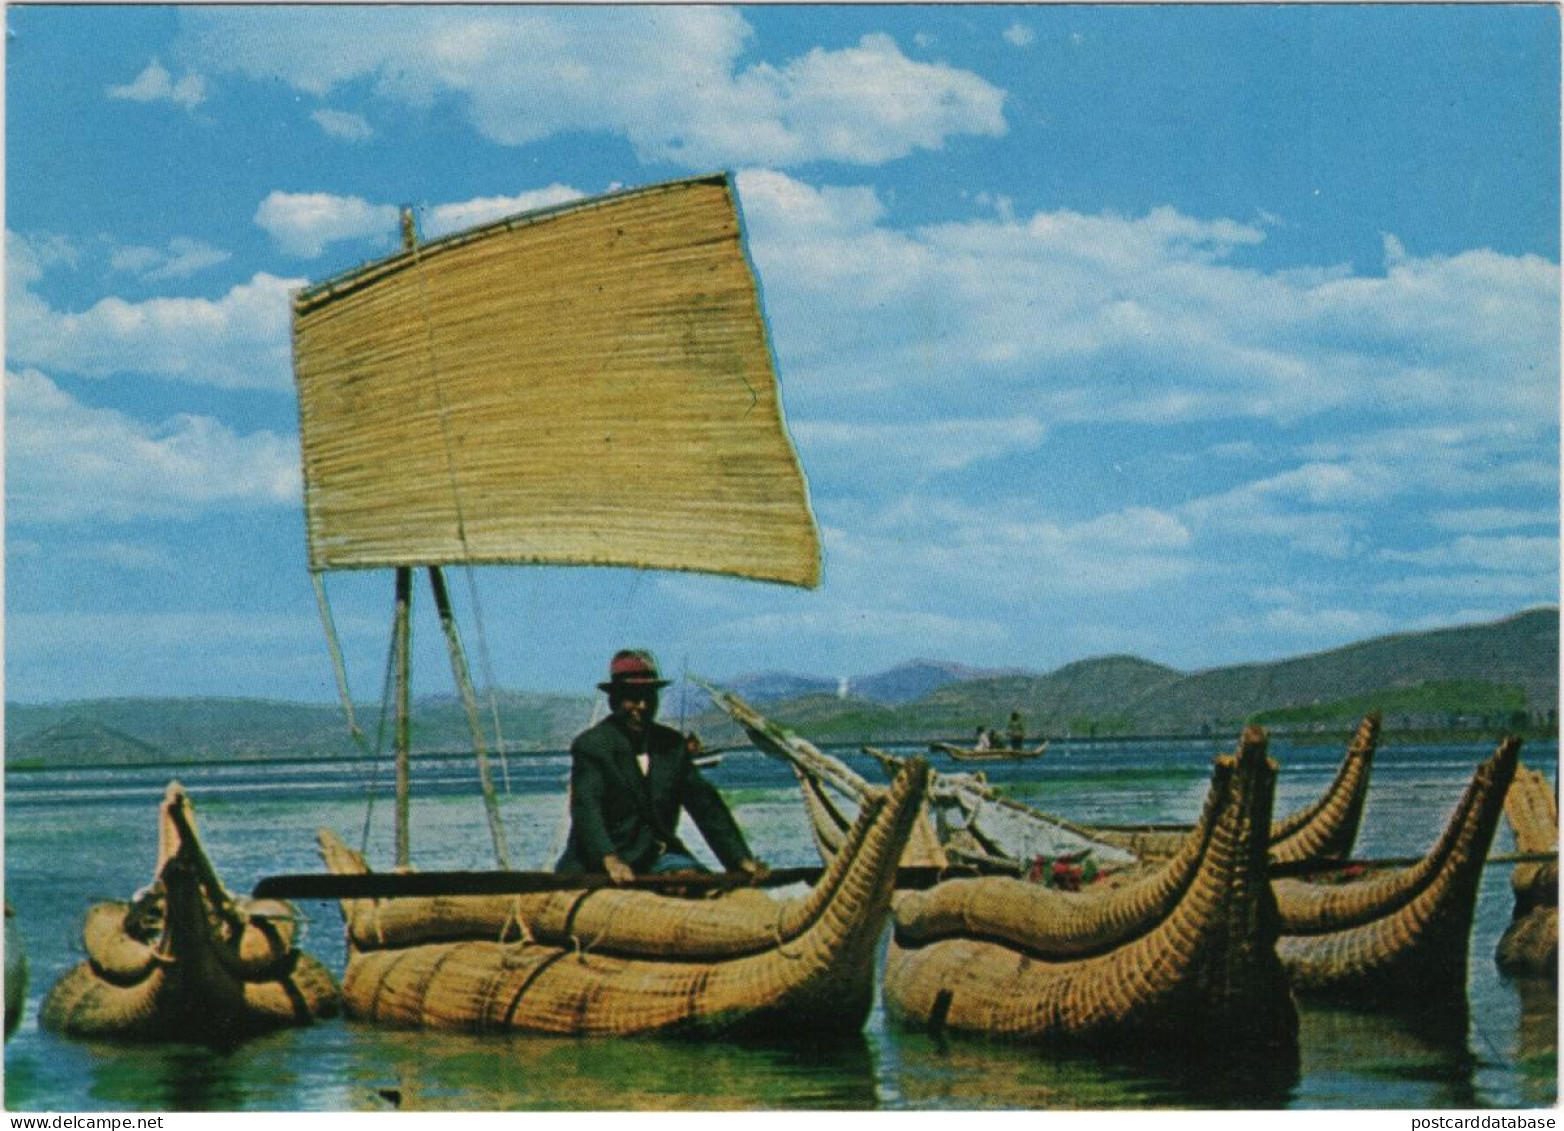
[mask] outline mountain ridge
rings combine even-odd
[[[721,684],[813,738],[877,741],[971,734],[977,725],[1002,726],[1011,710],[1021,710],[1033,735],[1194,734],[1228,730],[1265,717],[1285,726],[1341,726],[1366,703],[1379,704],[1389,723],[1443,729],[1505,721],[1543,729],[1557,725],[1559,609],[1532,608],[1492,622],[1390,634],[1295,657],[1183,671],[1133,655],[1113,654],[1072,661],[1048,673],[982,668],[921,658],[866,676],[841,679],[771,671],[737,676]],[[348,735],[340,706],[215,696],[160,699],[120,698],[6,705],[6,761],[12,767],[88,760],[117,765],[156,750],[158,757],[240,758],[302,753],[345,756],[363,752]],[[496,690],[495,694],[507,750],[561,749],[602,710],[596,696]],[[468,749],[469,726],[457,696],[446,694],[417,699],[413,735],[415,751]],[[694,685],[677,685],[663,698],[663,720],[683,719],[712,743],[741,739],[739,730],[701,695],[679,708],[679,694],[691,694]],[[359,705],[361,725],[373,731],[378,705]]]

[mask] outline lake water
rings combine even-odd
[[[877,1004],[861,1036],[833,1043],[773,1047],[664,1040],[563,1039],[382,1031],[342,1020],[265,1036],[224,1052],[192,1045],[136,1046],[71,1041],[37,1027],[42,994],[81,956],[80,919],[91,902],[127,896],[148,882],[156,851],[156,807],[171,776],[190,791],[207,850],[232,891],[245,892],[263,875],[320,870],[313,833],[326,825],[357,845],[365,822],[366,766],[294,760],[205,768],[7,772],[5,780],[5,895],[16,909],[32,972],[27,1015],[5,1050],[4,1105],[11,1111],[250,1111],[495,1110],[570,1110],[1351,1109],[1549,1108],[1557,1103],[1557,994],[1553,985],[1500,977],[1492,956],[1512,908],[1508,867],[1490,866],[1485,875],[1471,951],[1468,1018],[1434,1026],[1384,1014],[1301,1007],[1301,1066],[1275,1075],[1067,1057],[969,1039],[938,1039],[893,1027]],[[1087,822],[1191,821],[1202,803],[1216,742],[1056,745],[1038,761],[985,767],[991,781],[1040,808]],[[1378,754],[1358,857],[1420,854],[1433,841],[1488,745],[1398,746],[1392,736]],[[425,869],[493,866],[471,761],[440,758],[415,767],[414,857]],[[730,754],[707,775],[727,794],[756,851],[776,867],[818,863],[789,770],[754,753]],[[509,759],[501,800],[514,867],[546,868],[564,836],[565,755]],[[1278,740],[1271,750],[1282,766],[1275,812],[1289,812],[1316,798],[1336,771],[1343,747],[1292,747]],[[305,947],[339,974],[344,964],[340,917],[334,904],[308,903]],[[391,859],[388,798],[375,802],[368,855],[381,867]],[[1526,747],[1524,762],[1556,776],[1556,743]],[[847,760],[872,780],[880,776],[869,760],[853,754]],[[1514,849],[1508,825],[1502,823],[1494,852]],[[940,757],[936,769],[962,769]]]

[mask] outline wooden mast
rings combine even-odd
[[[453,672],[470,726],[489,828],[497,860],[501,868],[510,869],[510,864],[497,800],[491,777],[486,746],[478,714],[477,702],[442,571],[439,566],[428,566],[428,572],[440,622],[445,633]]]
[[[411,566],[401,565],[396,567],[394,639],[396,708],[395,713],[395,834],[396,867],[405,870],[411,866],[410,851],[410,676],[412,573]],[[402,242],[405,249],[413,250],[418,244],[413,209],[404,207],[400,213]]]
[[[395,817],[396,863],[401,870],[410,867],[410,645],[411,567],[399,566],[396,571],[395,619],[394,623],[395,709]]]

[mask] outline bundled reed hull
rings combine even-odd
[[[860,1029],[872,1002],[875,959],[902,854],[921,805],[927,780],[927,765],[915,762],[864,807],[847,838],[843,851],[808,895],[782,902],[755,891],[732,893],[701,902],[612,889],[475,902],[460,911],[464,931],[476,931],[485,915],[504,933],[461,941],[415,942],[404,923],[435,910],[428,901],[408,900],[408,911],[357,901],[343,904],[351,943],[342,992],[349,1016],[392,1026],[558,1034],[805,1033],[818,1036]],[[327,866],[342,871],[360,866],[328,851]]]
[[[1276,821],[1271,830],[1271,861],[1278,864],[1298,864],[1348,858],[1360,827],[1380,733],[1381,717],[1376,713],[1364,717],[1329,788],[1313,803]],[[1089,834],[1146,858],[1162,858],[1176,852],[1188,828],[1091,827]]]
[[[1238,754],[1217,759],[1205,815],[1180,856],[1154,875],[1105,895],[1050,892],[1014,880],[958,880],[905,896],[898,904],[884,983],[885,1003],[890,1014],[908,1025],[1050,1044],[1192,1050],[1202,1046],[1241,1047],[1295,1056],[1298,1019],[1276,951],[1276,912],[1265,873],[1275,768],[1265,754],[1264,732],[1247,732]]]
[[[15,914],[10,904],[6,903],[4,907],[5,928],[4,939],[4,1035],[8,1039],[20,1025],[25,1007],[28,978],[28,966],[20,934],[14,924]]]
[[[1497,946],[1496,957],[1500,969],[1509,974],[1558,977],[1558,866],[1556,858],[1548,862],[1516,864],[1510,879],[1515,903],[1512,918]],[[1516,850],[1526,854],[1558,852],[1557,794],[1544,775],[1532,768],[1519,767],[1505,799],[1505,812],[1514,832]]]
[[[40,1011],[41,1024],[74,1036],[223,1043],[263,1029],[302,1024],[335,1015],[339,1005],[336,983],[321,963],[293,946],[293,909],[275,901],[235,901],[222,889],[197,839],[185,794],[177,783],[170,785],[160,811],[161,861],[148,894],[133,902],[106,902],[89,909],[83,933],[88,958],[66,973],[47,994]]]
[[[1418,864],[1353,883],[1327,884],[1278,879],[1274,883],[1284,934],[1277,948],[1294,986],[1300,993],[1336,997],[1356,1003],[1415,1005],[1465,994],[1471,932],[1481,876],[1517,762],[1521,740],[1509,737],[1478,768],[1438,841]]]

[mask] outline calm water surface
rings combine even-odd
[[[388,1032],[341,1020],[266,1036],[225,1051],[180,1045],[142,1047],[70,1041],[37,1028],[36,1011],[42,993],[81,956],[80,922],[89,903],[126,896],[148,882],[156,851],[156,808],[171,772],[80,770],[5,774],[5,896],[17,908],[32,973],[27,1017],[5,1050],[5,1106],[10,1110],[115,1111],[424,1110],[823,1109],[1426,1108],[1543,1107],[1557,1104],[1557,994],[1553,985],[1499,977],[1492,955],[1513,906],[1505,867],[1487,869],[1472,944],[1468,1015],[1432,1022],[1303,1006],[1300,1067],[1271,1073],[1068,1058],[969,1039],[937,1039],[893,1027],[877,1005],[862,1034],[833,1043],[767,1047],[664,1040],[569,1039]],[[268,873],[320,870],[313,833],[327,825],[356,845],[365,825],[365,765],[289,762],[175,770],[192,795],[206,848],[231,889],[243,892]],[[1191,821],[1202,803],[1215,743],[1057,745],[1038,762],[985,767],[991,781],[1041,808],[1086,821]],[[1434,839],[1487,746],[1416,746],[1391,743],[1379,753],[1357,856],[1421,854]],[[417,766],[413,852],[424,868],[490,868],[488,837],[469,760],[433,759]],[[756,850],[777,867],[817,863],[802,807],[787,768],[753,754],[731,754],[708,776],[728,795]],[[566,757],[511,758],[503,804],[512,858],[519,867],[546,867],[563,840]],[[1343,750],[1276,743],[1272,750],[1283,766],[1275,809],[1286,813],[1314,799],[1332,777]],[[309,903],[305,947],[340,974],[344,960],[340,919],[333,904]],[[383,865],[390,860],[390,805],[382,798],[373,806],[368,855]],[[1555,776],[1556,744],[1529,744],[1523,760]],[[1494,852],[1513,850],[1508,825],[1502,825]],[[850,758],[867,777],[880,776],[868,759]]]

